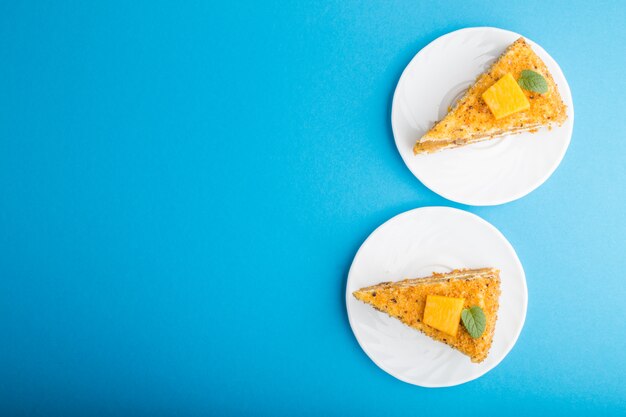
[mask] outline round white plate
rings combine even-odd
[[[435,122],[445,116],[448,107],[454,103],[474,81],[478,75],[485,71],[511,43],[521,36],[516,33],[491,27],[479,27],[459,30],[445,35],[430,43],[415,56],[404,71],[395,90],[392,107],[392,128],[397,147],[405,163],[415,176],[431,190],[450,200],[465,204],[481,206],[502,204],[525,196],[545,182],[558,166],[568,148],[573,130],[574,110],[569,86],[558,64],[540,46],[526,38],[533,49],[548,67],[568,108],[568,119],[561,127],[545,128],[535,133],[522,133],[509,138],[505,137],[431,154],[414,155],[412,149],[415,143]]]
[[[354,259],[349,272],[346,290],[346,304],[351,327],[364,352],[383,370],[405,382],[426,387],[442,387],[456,385],[478,378],[496,366],[508,353],[514,345],[524,324],[527,306],[527,289],[523,268],[513,248],[503,235],[491,224],[471,213],[447,207],[427,207],[409,211],[394,217],[376,229],[361,246]],[[433,340],[419,332],[355,299],[351,293],[361,288],[381,282],[428,276],[433,272],[448,272],[456,268],[475,268],[494,267],[500,269],[501,285],[500,305],[493,343],[488,357],[480,364],[472,363],[468,357],[444,344]]]

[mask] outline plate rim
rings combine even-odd
[[[476,214],[471,212],[456,208],[447,206],[427,206],[411,209],[395,215],[382,223],[373,230],[362,243],[359,247],[353,259],[349,269],[345,287],[345,299],[348,321],[353,334],[360,347],[369,359],[382,370],[393,377],[403,382],[416,386],[427,388],[443,388],[461,385],[480,378],[495,368],[505,359],[516,344],[524,327],[527,314],[528,302],[528,290],[525,271],[517,253],[512,245],[499,229],[489,222]],[[439,211],[437,210],[449,211],[466,216],[478,221],[494,231],[503,241],[506,247],[514,256],[515,264],[521,274],[523,289],[523,312],[520,324],[516,330],[515,335],[507,345],[501,358],[494,363],[491,367],[487,368],[481,373],[473,377],[465,378],[446,384],[419,384],[400,376],[397,376],[384,366],[379,363],[369,352],[355,330],[354,323],[349,304],[352,295],[349,291],[350,283],[352,279],[354,266],[365,244],[382,228],[387,224],[402,217],[407,217],[419,212],[432,211]]]
[[[417,52],[404,68],[395,87],[391,105],[390,118],[393,136],[396,147],[405,165],[414,177],[430,190],[436,194],[450,201],[466,205],[479,207],[486,206],[495,206],[513,202],[526,196],[539,188],[551,177],[562,162],[569,148],[573,134],[575,119],[574,101],[569,84],[562,69],[558,63],[541,45],[529,38],[516,32],[509,30],[491,26],[477,26],[475,27],[466,27],[452,31],[435,38]],[[552,166],[540,180],[527,191],[523,192],[519,192],[507,198],[495,199],[491,199],[486,202],[477,202],[471,199],[465,200],[456,198],[448,193],[437,189],[437,187],[426,183],[415,173],[401,149],[401,145],[398,140],[399,135],[394,124],[393,117],[396,106],[399,88],[405,77],[408,69],[421,54],[433,47],[433,44],[450,36],[457,35],[463,32],[493,30],[502,32],[520,37],[524,37],[531,44],[533,48],[537,48],[544,52],[554,65],[563,77],[564,82],[564,86],[558,85],[562,91],[567,90],[571,103],[568,107],[568,114],[570,121],[569,132],[566,145],[556,159]]]

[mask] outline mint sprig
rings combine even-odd
[[[486,317],[482,309],[478,306],[473,306],[470,308],[462,309],[461,316],[463,324],[473,339],[480,337],[483,333],[485,329],[486,325]]]
[[[540,74],[534,71],[530,70],[523,70],[518,81],[520,87],[526,90],[535,92],[543,94],[548,92],[548,85],[546,79]]]

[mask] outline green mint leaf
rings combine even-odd
[[[473,306],[470,308],[463,309],[461,314],[462,322],[472,338],[476,338],[480,337],[483,333],[485,329],[486,325],[486,317],[482,309],[478,306]]]
[[[530,70],[523,70],[519,79],[518,78],[518,83],[520,87],[526,90],[535,92],[543,94],[548,92],[548,85],[546,79],[540,74],[534,71]]]

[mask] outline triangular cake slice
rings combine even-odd
[[[513,43],[487,71],[479,76],[476,81],[458,101],[443,119],[437,123],[417,141],[413,149],[415,154],[435,152],[444,149],[462,146],[506,135],[528,131],[535,131],[541,127],[561,124],[567,119],[566,108],[560,95],[556,84],[546,66],[522,37]],[[548,83],[548,92],[543,94],[525,90],[523,91],[530,104],[528,109],[507,116],[497,120],[481,96],[490,87],[504,76],[510,73],[516,81],[524,70],[532,70],[542,75]]]
[[[376,309],[400,320],[405,324],[424,333],[434,339],[447,344],[470,357],[472,362],[482,362],[487,356],[492,343],[499,305],[500,287],[499,270],[492,268],[456,270],[443,274],[435,273],[429,277],[392,282],[386,282],[357,290],[353,294],[357,299],[369,304]],[[475,306],[480,306],[486,315],[486,324],[485,329],[480,337],[474,339],[462,325],[458,326],[455,337],[441,331],[424,323],[424,312],[428,295],[435,296],[453,297],[457,299],[464,299],[464,308]]]

